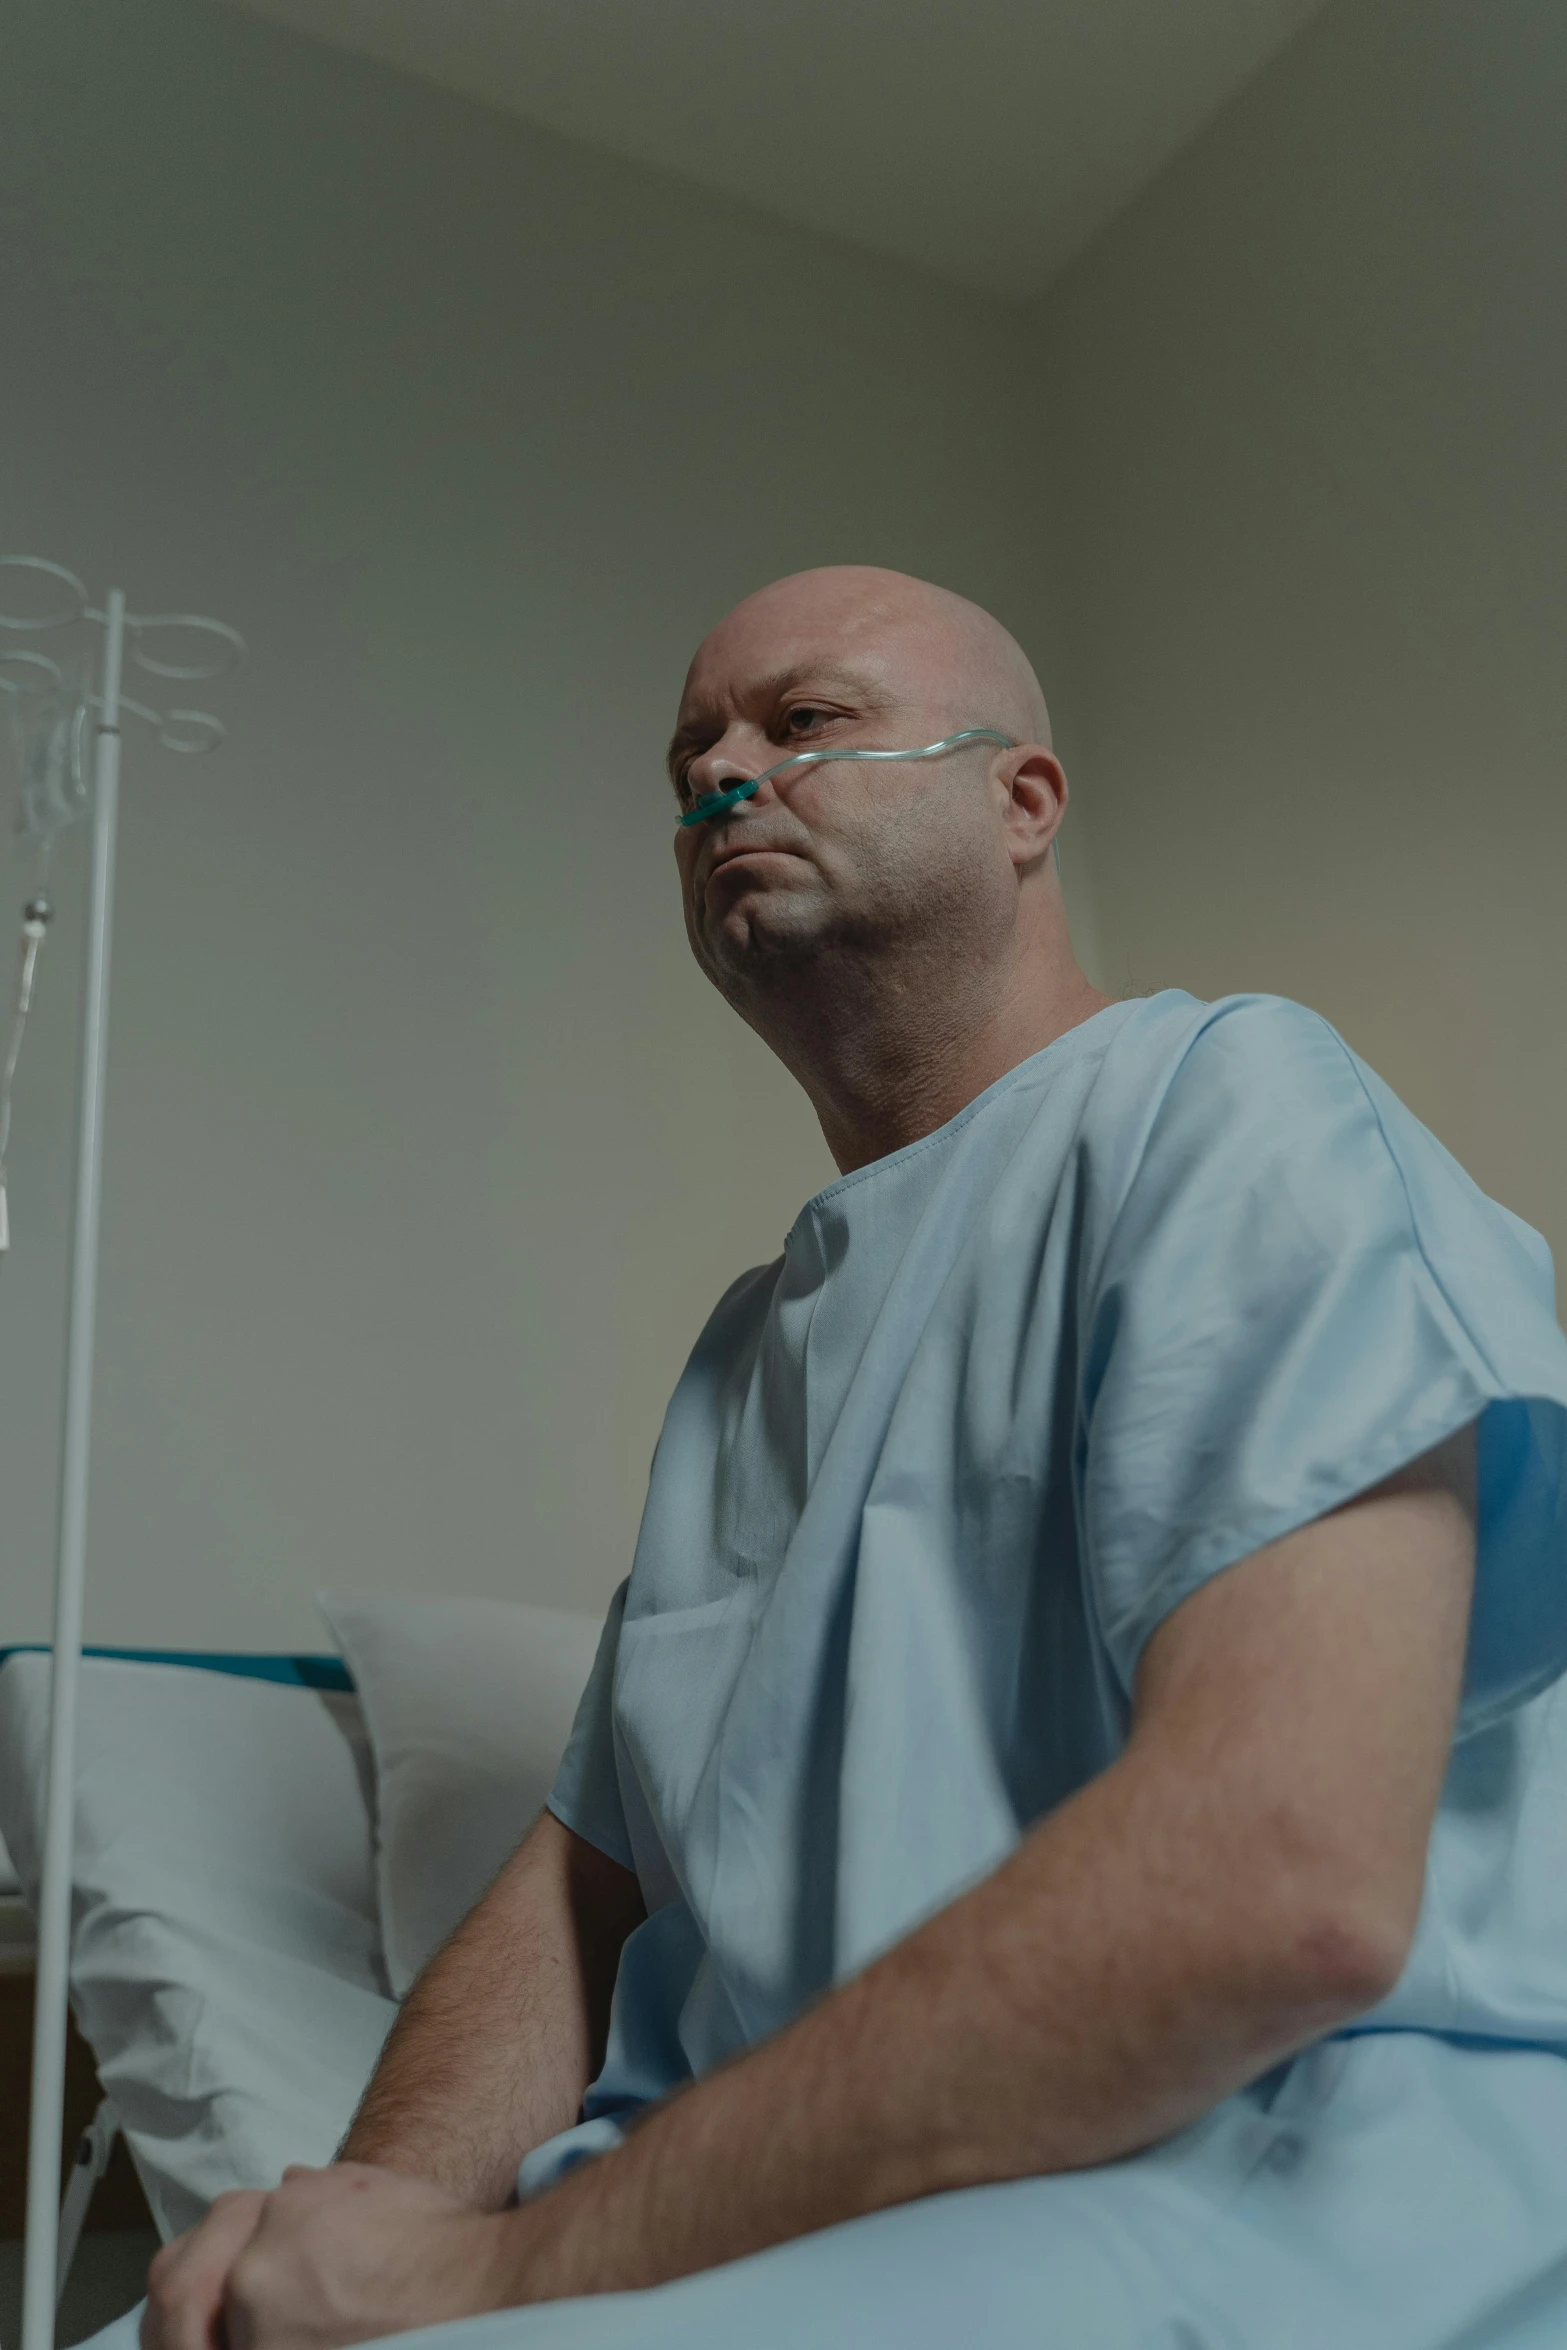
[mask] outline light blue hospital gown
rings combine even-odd
[[[999,1863],[1026,1830],[1120,1753],[1138,1656],[1155,1627],[1203,1581],[1479,1419],[1480,1563],[1459,1737],[1435,1834],[1418,1940],[1400,1985],[1361,2029],[1321,2044],[1160,2149],[1099,2171],[970,2191],[883,2214],[654,2293],[567,2309],[526,2344],[897,2344],[1089,2349],[1416,2350],[1567,2341],[1567,1681],[1567,1429],[1567,1361],[1544,1243],[1488,1199],[1320,1018],[1273,998],[1203,1004],[1179,992],[1110,1007],[1004,1077],[939,1132],[828,1187],[803,1209],[777,1261],[740,1279],[716,1308],[668,1408],[632,1574],[616,1603],[550,1806],[570,1826],[638,1874],[651,1912],[622,1961],[610,2053],[581,2125],[523,2166],[527,2190],[615,2136],[617,2120],[779,2026]]]
[[[1108,1008],[1005,1076],[937,1133],[828,1187],[803,1209],[778,1260],[736,1282],[711,1316],[667,1411],[632,1576],[617,1599],[550,1805],[564,1822],[639,1875],[651,1913],[623,1954],[608,2058],[579,2124],[524,2163],[524,2193],[611,2142],[638,2107],[770,2032],[994,1867],[1032,1826],[1121,1752],[1138,1655],[1158,1624],[1205,1580],[1479,1420],[1480,1561],[1462,1711],[1410,1964],[1385,2004],[1156,2149],[1100,2170],[971,2190],[888,2211],[652,2292],[566,2303],[435,2330],[472,2350],[799,2350],[877,2343],[912,2350],[1559,2350],[1567,2346],[1567,1689],[1567,1369],[1544,1243],[1486,1197],[1318,1017],[1274,998],[1203,1003],[1177,991]]]

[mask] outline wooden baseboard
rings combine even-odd
[[[19,2237],[24,2233],[34,1980],[30,1973],[0,1973],[0,2238]],[[150,2228],[154,2223],[122,2138],[116,2145],[107,2173],[96,2188],[86,2221],[88,2231]],[[90,2050],[71,2020],[68,2034],[61,2190],[77,2144],[102,2095]]]

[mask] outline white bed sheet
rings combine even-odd
[[[119,2114],[158,2225],[166,2238],[194,2223],[218,2192],[274,2184],[289,2161],[330,2161],[394,2016],[380,1959],[372,1848],[368,1751],[356,1700],[192,1668],[89,1659],[82,1663],[71,2003]],[[48,1657],[19,1653],[0,1666],[0,1826],[26,1893],[36,1897],[48,1704]]]

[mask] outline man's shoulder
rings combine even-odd
[[[1098,1173],[1115,1190],[1124,1187],[1151,1158],[1220,1155],[1245,1138],[1269,1151],[1323,1132],[1345,1115],[1364,1116],[1369,1108],[1368,1071],[1327,1020],[1303,1004],[1275,995],[1240,994],[1204,1001],[1178,989],[1137,1000],[1108,1043],[1082,1111],[1082,1142]]]
[[[1205,1001],[1176,988],[1138,999],[1110,1042],[1106,1058],[1129,1076],[1136,1072],[1151,1086],[1193,1073],[1246,1071],[1261,1077],[1307,1065],[1336,1071],[1359,1069],[1355,1054],[1323,1015],[1294,999],[1263,993],[1238,993]]]
[[[1239,1212],[1244,1204],[1272,1201],[1312,1224],[1360,1223],[1376,1200],[1388,1220],[1440,1254],[1498,1245],[1533,1289],[1551,1288],[1550,1252],[1537,1233],[1484,1193],[1446,1147],[1322,1015],[1288,998],[1240,994],[1206,1003],[1176,995],[1146,1000],[1151,1017],[1143,1038],[1123,1031],[1115,1046],[1132,1048],[1112,1085],[1099,1154],[1116,1214],[1137,1230],[1139,1205],[1149,1215]]]

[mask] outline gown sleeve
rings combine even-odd
[[[1510,1710],[1567,1670],[1567,1343],[1555,1319],[1550,1252],[1537,1234],[1479,1191],[1454,1160],[1316,1015],[1275,998],[1236,998],[1212,1008],[1177,1064],[1114,1206],[1081,1302],[1078,1499],[1091,1604],[1127,1695],[1143,1645],[1164,1617],[1213,1574],[1361,1493],[1464,1426],[1478,1422],[1477,1572],[1459,1733]]]
[[[623,1581],[610,1605],[592,1669],[577,1710],[567,1746],[546,1806],[567,1827],[630,1871],[636,1867],[621,1799],[613,1722],[614,1676],[627,1589]]]

